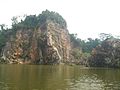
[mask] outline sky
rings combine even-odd
[[[119,35],[120,37],[120,0],[0,0],[0,24],[5,24],[10,25],[11,23],[11,18],[14,16],[23,16],[24,14],[31,15],[29,14],[33,15],[35,14],[37,15],[41,13],[43,11],[47,9],[51,11],[53,11],[57,12],[61,15],[63,16],[63,17],[67,22],[68,29],[70,33],[77,33],[79,38],[84,39],[86,39],[90,37],[92,38],[96,38],[98,37],[100,33],[110,33],[113,35]]]

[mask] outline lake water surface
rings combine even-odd
[[[0,65],[0,90],[120,90],[120,69],[114,69],[108,68],[110,69],[102,68],[94,68],[88,69],[90,68],[85,68],[78,66],[59,65],[51,66],[53,65]]]

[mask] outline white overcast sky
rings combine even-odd
[[[44,10],[48,9],[48,10],[57,12],[64,17],[64,18],[67,22],[69,32],[72,33],[77,33],[79,38],[85,39],[89,37],[96,38],[94,37],[98,37],[98,34],[101,33],[110,33],[114,35],[120,35],[120,0],[0,0],[0,24],[4,23],[5,24],[10,25],[11,21],[11,18],[14,16],[21,16],[25,14],[30,15],[30,14],[34,14],[38,15],[39,14]]]

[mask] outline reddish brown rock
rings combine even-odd
[[[42,25],[35,29],[25,29],[25,28],[17,30],[15,36],[11,35],[10,37],[11,37],[9,41],[6,44],[6,45],[3,50],[2,57],[7,63],[19,63],[21,64],[26,63],[47,64],[54,64],[62,62],[66,62],[70,60],[70,50],[71,50],[69,34],[68,30],[65,27],[64,29],[59,26],[60,25],[52,22],[46,22],[46,23]]]

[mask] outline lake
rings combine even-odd
[[[0,90],[120,90],[120,69],[102,68],[87,68],[79,66],[58,65],[19,65],[18,65],[0,65]]]

